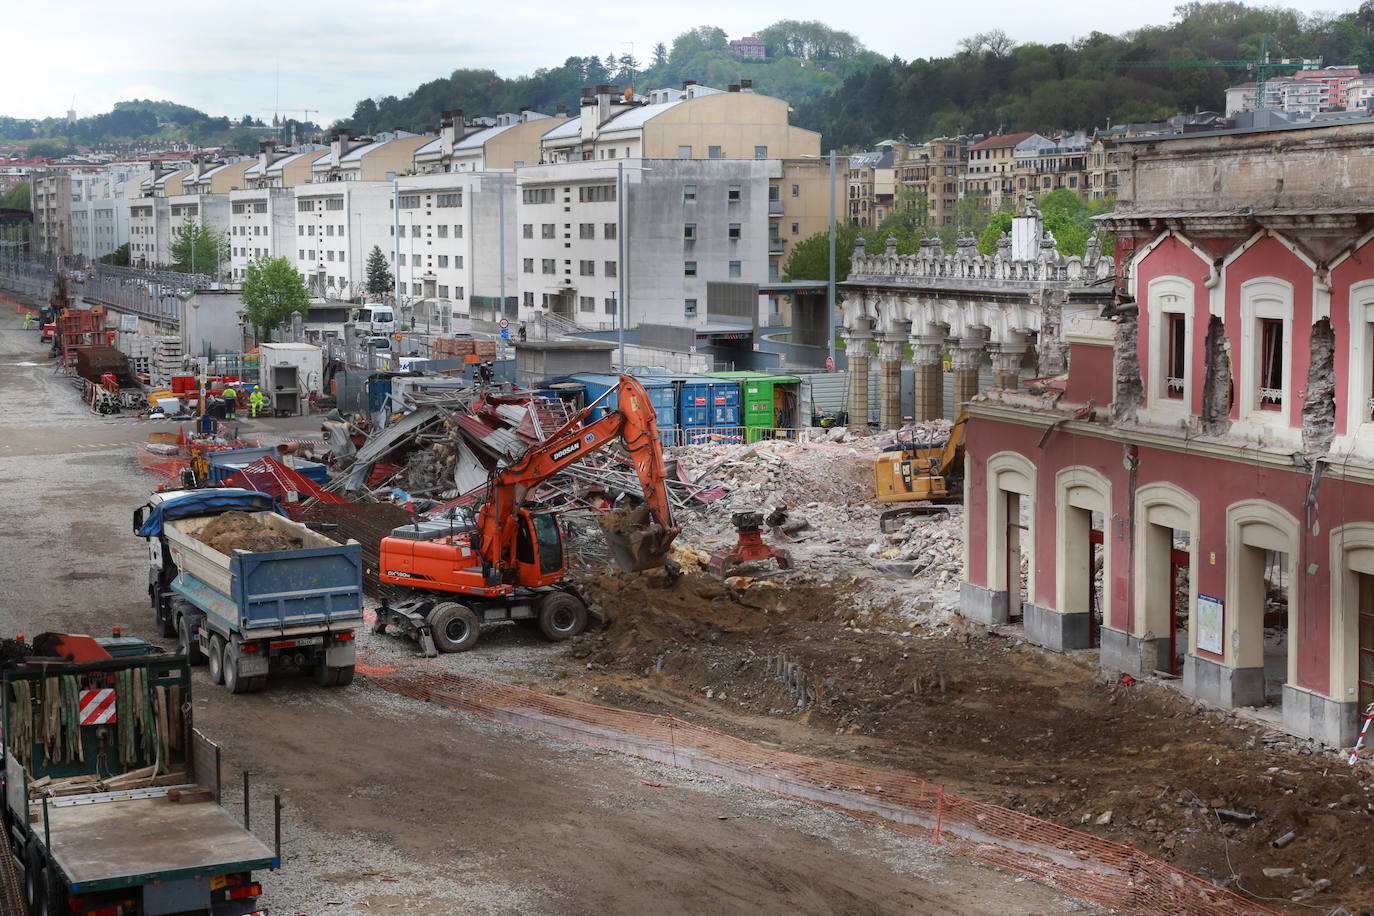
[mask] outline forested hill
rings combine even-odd
[[[1177,7],[1173,22],[1115,35],[1096,33],[1050,45],[1022,44],[997,29],[963,39],[953,57],[909,60],[881,58],[861,46],[852,36],[813,22],[780,21],[757,34],[768,43],[768,61],[743,61],[730,52],[724,31],[704,26],[679,35],[670,46],[659,44],[641,61],[625,55],[570,57],[560,66],[507,80],[488,70],[461,70],[423,85],[406,96],[363,100],[341,125],[363,132],[396,126],[433,130],[443,109],[462,108],[469,117],[530,107],[550,114],[561,104],[575,112],[581,88],[607,82],[643,90],[678,86],[687,79],[718,87],[752,78],[756,91],[786,99],[795,109],[793,124],[822,132],[825,148],[856,149],[903,133],[914,139],[978,132],[1091,128],[1113,122],[1156,119],[1184,111],[1222,109],[1226,86],[1255,78],[1243,68],[1184,67],[1153,69],[1103,68],[1099,61],[1151,61],[1250,60],[1258,58],[1267,33],[1271,57],[1321,58],[1325,65],[1350,64],[1374,71],[1374,0],[1366,0],[1354,13],[1306,15],[1278,7],[1252,7],[1238,2],[1192,3]]]
[[[843,84],[815,101],[799,103],[792,122],[822,132],[826,147],[854,148],[903,133],[915,139],[983,132],[1093,128],[1115,122],[1150,120],[1199,109],[1221,111],[1227,86],[1255,79],[1247,69],[1187,66],[1141,69],[1099,66],[1108,61],[1150,61],[1255,60],[1268,33],[1270,57],[1322,58],[1323,65],[1356,64],[1364,72],[1374,71],[1374,0],[1367,0],[1354,13],[1305,15],[1277,7],[1257,8],[1236,2],[1190,3],[1177,8],[1174,22],[1113,36],[1097,33],[1067,43],[1018,45],[1002,32],[985,33],[963,41],[956,56],[933,60],[889,61],[848,77]],[[1273,73],[1289,74],[1297,68],[1280,68]]]
[[[363,133],[400,126],[415,131],[433,130],[445,109],[461,108],[469,118],[519,110],[523,106],[552,115],[560,105],[576,113],[582,88],[608,83],[640,90],[676,87],[689,80],[720,88],[750,78],[757,92],[786,99],[794,105],[819,98],[827,91],[838,87],[847,77],[884,63],[885,59],[864,49],[853,36],[818,23],[782,20],[755,33],[767,45],[768,59],[760,61],[743,60],[730,51],[725,31],[705,25],[680,34],[669,46],[660,42],[640,59],[628,53],[568,57],[561,66],[540,69],[531,75],[506,80],[490,70],[458,69],[447,77],[426,82],[402,98],[391,96],[359,101],[352,116],[335,125]]]

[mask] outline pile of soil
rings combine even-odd
[[[702,571],[682,571],[668,567],[641,575],[607,571],[580,581],[585,593],[598,607],[607,622],[593,653],[595,661],[631,666],[677,645],[714,643],[727,636],[747,640],[785,620],[816,619],[847,613],[848,600],[833,585],[796,578],[783,585],[772,579],[753,580],[747,588],[734,588]]]
[[[282,534],[261,522],[249,512],[231,511],[216,517],[198,532],[197,539],[219,552],[228,555],[237,550],[255,553],[301,549],[304,542],[299,538]]]
[[[842,586],[792,577],[726,584],[695,571],[679,577],[607,574],[582,583],[610,623],[571,648],[580,663],[553,687],[629,708],[668,714],[786,749],[892,769],[947,784],[951,791],[1110,838],[1243,893],[1275,898],[1272,907],[1294,913],[1343,904],[1354,914],[1374,911],[1374,777],[1310,745],[1193,703],[1170,689],[1148,684],[1124,688],[1106,683],[1091,653],[1064,657],[1029,645],[1013,632],[989,632],[955,618],[936,630],[911,629],[896,616],[858,610]],[[1249,825],[1220,820],[1217,808],[1255,815]],[[1279,850],[1271,843],[1292,829],[1298,837]]]

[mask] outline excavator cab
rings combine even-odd
[[[552,512],[533,513],[521,508],[518,513],[518,525],[516,537],[515,556],[517,570],[516,579],[521,585],[535,587],[554,584],[563,578],[565,562],[562,534],[557,515]]]

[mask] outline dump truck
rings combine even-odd
[[[192,726],[191,675],[185,658],[136,639],[45,633],[31,643],[6,639],[0,647],[0,694],[3,698],[4,818],[12,850],[23,872],[22,893],[29,913],[90,916],[149,916],[192,913],[216,916],[267,916],[258,902],[262,889],[252,872],[280,866],[280,837],[272,850],[240,824],[220,804],[219,749]]]
[[[962,412],[954,423],[946,440],[926,443],[899,441],[882,452],[875,461],[875,489],[878,503],[893,506],[880,514],[880,527],[883,532],[893,532],[902,518],[941,513],[948,514],[948,506],[963,503],[964,438],[968,415]]]
[[[616,441],[621,441],[635,468],[644,497],[643,505],[602,515],[600,521],[616,563],[627,572],[662,566],[679,528],[674,525],[654,404],[642,385],[631,376],[621,376],[618,383],[542,442],[536,443],[510,465],[494,471],[477,515],[459,523],[454,515],[398,527],[381,542],[379,581],[405,596],[395,603],[387,595],[377,611],[375,632],[383,632],[391,623],[414,632],[426,653],[466,651],[476,643],[482,625],[503,620],[533,620],[550,641],[562,641],[582,633],[589,614],[585,603],[566,577],[562,533],[557,515],[529,504],[538,487],[561,470]],[[590,421],[598,406],[612,392],[617,393],[615,408]]]
[[[353,680],[356,659],[355,632],[362,623],[362,550],[355,540],[342,545],[282,515],[273,496],[245,488],[162,489],[133,513],[133,532],[147,540],[149,548],[148,592],[162,635],[176,636],[191,665],[207,662],[211,679],[235,694],[264,690],[269,675],[293,670],[311,672],[319,686],[345,686]],[[206,541],[213,522],[230,514],[268,539],[268,549],[247,549],[232,545],[225,551]]]

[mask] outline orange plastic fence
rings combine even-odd
[[[357,669],[375,684],[391,692],[436,703],[560,739],[621,752],[812,803],[950,847],[962,855],[1013,870],[1073,896],[1142,916],[1202,916],[1206,914],[1267,914],[1273,911],[1126,846],[1008,809],[949,794],[940,785],[896,773],[762,748],[719,732],[670,717],[584,703],[454,671],[432,661],[384,665],[365,652]]]

